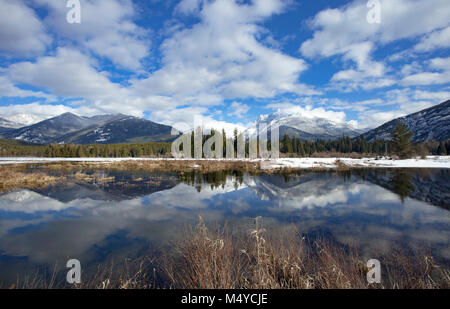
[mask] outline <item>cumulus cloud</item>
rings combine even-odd
[[[91,115],[101,113],[101,110],[93,109],[89,107],[79,107],[75,108],[61,104],[48,104],[37,102],[31,102],[33,103],[21,104],[16,104],[4,106],[0,106],[0,115],[8,117],[6,116],[27,115],[32,111],[32,114],[36,120],[42,120],[53,117],[57,116],[64,113],[69,112],[82,115]]]
[[[250,107],[246,104],[241,103],[237,102],[232,102],[232,103],[229,108],[229,112],[228,115],[233,116],[235,116],[239,118],[244,118],[245,114],[249,111]]]
[[[245,125],[240,123],[233,123],[215,120],[212,115],[208,113],[208,108],[199,106],[195,107],[191,106],[189,107],[184,107],[167,110],[157,110],[152,112],[152,116],[157,122],[170,124],[175,128],[181,132],[187,132],[199,126],[203,127],[205,129],[212,129],[225,130],[226,134],[231,135],[236,127],[240,131],[245,131]]]
[[[212,127],[234,128],[235,124],[216,120],[220,116],[241,120],[258,101],[272,108],[307,116],[328,118],[334,121],[346,121],[346,112],[364,125],[371,126],[448,99],[448,84],[450,80],[450,59],[443,56],[442,50],[449,47],[448,0],[400,0],[382,1],[382,19],[380,24],[368,24],[366,1],[356,0],[338,8],[321,10],[307,22],[313,36],[300,44],[300,54],[286,52],[283,42],[267,24],[274,15],[285,13],[293,7],[290,0],[181,0],[158,32],[137,23],[142,4],[127,0],[82,0],[82,24],[66,23],[66,1],[38,0],[0,0],[3,9],[0,13],[0,70],[0,97],[8,100],[0,110],[3,114],[32,112],[46,118],[68,110],[83,115],[119,112],[136,116],[148,115],[151,120],[174,126],[183,131],[192,128],[195,117]],[[303,73],[309,69],[315,75],[331,76],[326,86],[310,86],[303,81]],[[331,58],[332,62],[326,69],[314,67],[316,59]],[[355,93],[356,97],[331,97],[335,90]],[[160,44],[156,53],[151,53],[151,39],[157,35]],[[11,104],[11,98],[20,100],[20,104]],[[389,48],[399,40],[403,40],[401,45]],[[378,88],[389,88],[383,93],[377,93]],[[314,60],[308,64],[302,57]],[[378,53],[387,46],[387,53]]]
[[[428,69],[434,70],[434,72],[422,72],[410,75],[405,77],[401,82],[402,84],[407,86],[418,85],[424,85],[445,84],[450,82],[450,57],[446,58],[434,58],[429,61]]]
[[[105,72],[99,72],[92,67],[93,64],[92,59],[82,54],[76,50],[65,48],[59,48],[55,55],[39,57],[35,62],[21,62],[12,64],[7,71],[12,81],[19,83],[41,87],[55,94],[65,97],[81,97],[95,100],[106,96],[110,96],[120,91],[120,87],[110,82]]]
[[[28,7],[20,0],[0,0],[0,54],[9,57],[29,57],[44,52],[46,48],[51,42],[51,37],[45,31],[45,27],[32,9]]]
[[[312,89],[298,82],[299,76],[307,67],[304,60],[287,55],[276,49],[267,47],[257,41],[257,36],[266,31],[258,23],[274,14],[281,13],[285,6],[284,1],[276,0],[255,1],[250,4],[243,4],[236,1],[217,0],[215,1],[183,1],[178,6],[183,12],[195,13],[201,20],[191,28],[185,28],[175,32],[172,36],[163,42],[161,48],[163,56],[162,61],[163,66],[144,80],[134,81],[134,87],[142,93],[156,93],[162,95],[195,95],[199,93],[212,93],[228,99],[251,97],[265,98],[270,97],[283,93],[299,93],[305,95],[318,93]]]
[[[386,92],[385,99],[386,104],[393,105],[390,109],[381,110],[376,108],[376,106],[372,106],[358,116],[359,122],[368,128],[376,127],[396,118],[402,117],[433,106],[440,103],[449,98],[448,96],[449,92],[436,92],[419,90],[415,90],[408,88],[403,89],[397,89]]]
[[[417,51],[426,52],[431,51],[435,49],[442,48],[446,48],[450,47],[450,27],[447,27],[441,30],[435,31],[424,37],[421,40],[415,47],[416,52]]]
[[[56,101],[56,96],[49,94],[39,91],[25,90],[15,86],[6,76],[0,76],[0,97],[23,98],[35,97],[36,98],[44,98],[48,101]]]
[[[77,24],[70,24],[66,21],[66,17],[68,10],[66,7],[66,1],[42,0],[35,0],[36,5],[40,5],[48,9],[48,14],[44,20],[45,24],[54,31],[56,36],[66,42],[71,42],[77,46],[84,48],[101,57],[107,58],[115,64],[123,68],[131,70],[137,70],[141,68],[141,60],[149,55],[150,43],[148,31],[135,23],[133,19],[137,14],[134,6],[131,0],[87,0],[81,1],[81,23]]]
[[[331,81],[336,82],[343,80],[353,81],[354,87],[363,87],[368,82],[371,87],[364,87],[367,89],[390,86],[394,82],[385,78],[380,83],[369,78],[383,78],[387,70],[384,63],[372,60],[372,54],[377,47],[401,39],[418,37],[449,25],[448,16],[442,8],[448,3],[444,0],[394,0],[382,2],[382,18],[381,23],[369,24],[366,19],[368,11],[365,1],[356,0],[341,8],[322,10],[309,23],[314,32],[313,37],[301,44],[300,50],[303,55],[310,58],[321,57],[329,57],[341,54],[344,60],[352,60],[356,67],[351,69],[338,72],[333,77]]]
[[[266,108],[272,109],[276,110],[279,114],[283,116],[292,115],[298,116],[309,119],[318,118],[328,119],[334,122],[342,123],[346,122],[346,114],[341,111],[337,112],[332,110],[328,110],[322,107],[315,108],[310,105],[302,106],[287,102],[282,103],[272,104],[266,105]]]

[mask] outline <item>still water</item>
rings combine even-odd
[[[234,231],[248,231],[253,223],[252,217],[262,216],[264,225],[279,227],[294,225],[306,236],[328,237],[340,243],[356,247],[367,257],[376,257],[398,247],[403,247],[413,250],[426,248],[441,264],[450,264],[450,170],[444,169],[424,170],[366,170],[339,172],[322,172],[304,171],[290,174],[252,175],[235,172],[223,172],[207,174],[185,173],[148,173],[132,171],[90,171],[115,179],[105,183],[76,181],[52,186],[44,189],[20,189],[0,195],[0,283],[7,284],[38,269],[50,269],[56,265],[63,269],[67,260],[73,258],[80,260],[85,269],[95,269],[96,265],[112,260],[131,259],[150,252],[155,255],[171,246],[182,235],[183,227],[198,222],[199,214],[207,224],[226,224]]]

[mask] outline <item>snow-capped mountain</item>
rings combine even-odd
[[[23,125],[19,123],[9,120],[5,118],[0,118],[0,127],[4,128],[5,129],[14,129],[22,127]]]
[[[378,139],[390,139],[390,134],[395,128],[398,121],[400,121],[407,126],[410,131],[414,134],[412,141],[417,142],[421,142],[433,140],[442,141],[450,139],[450,100],[449,100],[440,104],[413,114],[403,117],[395,119],[361,135],[371,142],[375,137]]]
[[[99,143],[103,144],[118,143],[148,142],[151,141],[157,142],[170,140],[175,138],[171,135],[172,127],[155,123],[151,121],[135,117],[120,114],[112,115],[99,115],[91,117],[83,117],[70,113],[66,113],[59,116],[48,119],[32,125],[15,129],[8,129],[0,130],[1,137],[8,139],[13,139],[38,144],[63,143],[90,144]]]
[[[11,122],[15,123],[21,127],[29,126],[45,120],[47,118],[36,116],[37,115],[28,114],[20,113],[22,114],[17,114],[8,116],[4,116],[3,118]]]
[[[256,130],[255,128],[259,127],[259,131],[267,130],[269,133],[274,128],[279,127],[280,137],[281,138],[286,134],[301,140],[314,141],[318,139],[328,140],[342,137],[343,135],[353,137],[360,135],[363,131],[356,128],[352,123],[346,122],[338,122],[323,118],[306,116],[299,113],[296,114],[286,115],[276,112],[276,113],[261,116],[247,131],[252,135]]]
[[[156,123],[149,120],[131,116],[121,115],[117,115],[112,119],[108,119],[108,121],[102,121],[101,116],[93,116],[98,120],[97,125],[84,128],[80,130],[63,135],[58,138],[56,142],[79,144],[97,144],[127,143],[150,142],[160,142],[173,140],[175,137],[171,135],[172,127]]]
[[[33,125],[24,127],[4,133],[3,138],[13,139],[40,144],[46,144],[54,142],[56,138],[62,134],[75,131],[94,124],[95,122],[86,117],[81,117],[71,113],[66,113],[59,116],[45,120]]]

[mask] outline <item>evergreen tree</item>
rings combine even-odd
[[[290,138],[286,133],[283,139],[283,143],[282,150],[283,153],[291,154],[293,153],[293,149],[292,142]]]
[[[447,155],[447,150],[445,145],[444,142],[441,141],[439,144],[437,151],[437,155],[443,156]]]
[[[407,158],[411,156],[412,152],[411,145],[410,141],[413,135],[413,133],[409,131],[407,127],[400,121],[398,121],[397,126],[391,134],[393,150],[395,154],[396,154],[401,158]]]

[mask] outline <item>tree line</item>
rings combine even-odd
[[[24,144],[13,141],[4,140],[0,142],[0,155],[4,157],[11,156],[55,157],[61,157],[65,158],[70,157],[89,157],[112,158],[139,157],[165,157],[170,155],[171,147],[171,143],[149,143],[127,144],[103,144],[81,145],[66,144],[62,145],[58,144],[42,145],[34,145]]]
[[[321,139],[312,142],[308,141],[301,141],[300,139],[292,138],[286,135],[281,139],[280,148],[281,152],[290,156],[308,157],[318,153],[341,153],[348,154],[352,153],[385,156],[390,156],[395,155],[401,158],[408,158],[413,156],[438,155],[446,155],[450,154],[450,141],[440,142],[434,141],[422,143],[412,143],[411,139],[413,135],[402,122],[398,122],[397,126],[390,134],[390,140],[382,140],[375,137],[373,141],[368,141],[361,136],[353,139],[347,136],[343,136],[339,139],[327,141]]]
[[[343,136],[335,140],[329,140],[303,141],[297,138],[286,135],[280,140],[280,152],[290,157],[310,157],[319,153],[324,154],[341,153],[346,154],[355,153],[365,155],[391,156],[396,155],[401,158],[406,158],[416,155],[423,156],[431,154],[436,155],[450,155],[450,141],[419,143],[411,143],[412,133],[400,121],[387,140],[376,139],[368,141],[362,137],[353,139],[347,136]],[[171,157],[171,143],[148,143],[126,144],[102,144],[80,145],[65,144],[35,145],[9,140],[0,140],[0,157],[13,156],[56,157],[90,157],[113,158],[138,157]],[[225,154],[227,141],[225,131],[222,130],[224,153]],[[203,143],[218,131],[212,129],[210,134],[203,137]],[[237,132],[235,129],[232,139],[236,150]],[[247,154],[249,146],[247,141],[245,146]],[[267,145],[270,149],[270,140]],[[192,140],[192,153],[194,152]]]

